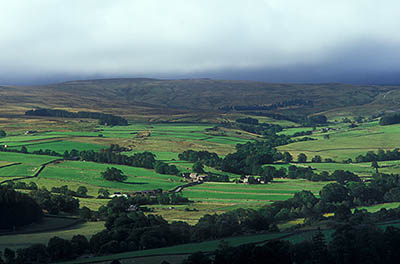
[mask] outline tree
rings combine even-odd
[[[98,198],[109,198],[110,194],[110,192],[106,189],[104,188],[100,188],[98,191]]]
[[[357,252],[357,244],[355,235],[354,228],[349,225],[344,225],[338,227],[335,231],[332,236],[332,240],[330,243],[329,248],[332,253],[333,257],[333,263],[360,263],[354,257],[353,252]]]
[[[390,202],[396,202],[400,201],[400,187],[395,187],[389,190],[389,191],[385,193],[384,197],[385,201]]]
[[[193,172],[200,173],[204,173],[204,167],[202,163],[197,161],[197,162],[194,163],[192,168]]]
[[[341,202],[349,200],[350,196],[349,197],[348,191],[345,187],[337,183],[331,183],[326,185],[325,185],[320,192],[320,197],[322,202],[335,203]]]
[[[76,195],[80,197],[87,197],[87,195],[88,189],[84,186],[79,186],[76,192]]]
[[[312,116],[308,118],[309,122],[311,122],[311,124],[323,124],[327,123],[327,119],[326,116],[322,115],[314,115],[316,116]]]
[[[303,191],[295,193],[293,199],[292,197],[292,202],[297,206],[295,207],[300,207],[313,208],[314,206],[318,201],[318,200],[314,195],[313,193],[309,191],[303,190]]]
[[[84,253],[85,253],[85,251],[89,250],[89,243],[86,237],[82,235],[74,235],[71,240],[71,243],[73,250],[74,253],[80,255]]]
[[[48,263],[49,261],[49,256],[45,245],[43,244],[34,244],[27,248],[21,248],[17,250],[17,257],[15,261],[17,263]]]
[[[290,163],[293,159],[292,155],[288,152],[284,152],[283,155],[283,161],[286,163]]]
[[[154,165],[154,168],[157,173],[164,174],[176,175],[180,172],[179,171],[175,165],[169,165],[165,163],[160,161],[156,161]]]
[[[0,130],[0,137],[6,137],[6,132],[4,130]]]
[[[28,188],[31,190],[38,190],[38,187],[36,183],[31,181],[29,184]]]
[[[319,163],[323,162],[322,161],[322,160],[321,156],[317,155],[316,155],[312,158],[312,162]]]
[[[54,261],[57,260],[66,259],[72,255],[72,246],[70,241],[55,236],[50,239],[48,243],[47,249],[51,259]]]
[[[92,215],[91,214],[91,210],[87,207],[86,206],[82,207],[79,211],[79,214],[80,218],[87,220],[90,220]]]
[[[357,175],[349,171],[340,170],[336,170],[331,174],[332,178],[336,180],[338,183],[342,184],[353,181],[354,182],[360,182],[361,180]]]
[[[42,210],[38,204],[33,198],[26,194],[18,192],[3,186],[0,186],[0,229],[10,229],[21,226],[29,224],[33,222],[39,221],[42,217]]]
[[[300,153],[297,158],[298,162],[301,163],[306,163],[307,161],[307,157],[304,153]]]
[[[329,259],[329,252],[326,243],[324,235],[321,231],[319,227],[318,230],[316,234],[312,237],[312,255],[311,253],[312,259],[312,263],[327,263]]]
[[[371,164],[371,167],[374,168],[375,168],[376,172],[377,174],[378,172],[378,170],[379,166],[377,161],[375,160],[373,160]]]
[[[362,122],[364,118],[361,116],[356,116],[354,119],[354,121],[358,122],[356,123],[361,123]]]
[[[112,181],[122,182],[126,180],[127,178],[127,176],[123,174],[124,173],[120,170],[114,167],[110,168],[107,168],[106,171],[100,173],[105,180]]]
[[[15,258],[15,251],[12,250],[8,248],[5,248],[4,252],[3,253],[4,259],[5,257],[5,262],[8,263],[13,263]]]
[[[396,113],[392,114],[386,114],[380,118],[379,124],[383,126],[386,125],[396,124],[400,122],[400,115],[399,113]]]
[[[342,203],[343,204],[339,204],[336,209],[334,215],[336,219],[344,221],[345,220],[349,218],[352,214],[350,207]]]

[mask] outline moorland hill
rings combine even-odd
[[[362,106],[362,112],[372,113],[380,111],[397,109],[397,99],[400,95],[400,86],[354,85],[334,83],[318,84],[287,84],[224,80],[198,79],[166,80],[142,78],[133,78],[129,79],[107,79],[72,81],[54,84],[38,86],[0,86],[0,104],[16,112],[38,107],[86,109],[117,113],[122,115],[130,113],[155,115],[160,114],[176,115],[190,113],[247,111],[292,112],[304,114],[309,114],[327,111],[355,111]],[[14,109],[17,102],[19,109]]]

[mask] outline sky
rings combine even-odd
[[[400,2],[395,0],[250,0],[93,0],[0,0],[0,84],[37,84],[79,79],[134,77],[173,78],[204,78],[252,80],[270,82],[300,82],[305,83],[328,82],[400,84]]]

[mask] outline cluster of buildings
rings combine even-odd
[[[238,183],[249,184],[265,184],[266,182],[260,177],[256,178],[253,176],[245,176],[239,180]]]
[[[109,196],[109,198],[122,197],[128,198],[128,197],[136,195],[155,195],[160,194],[164,191],[161,188],[159,189],[149,190],[137,191],[133,193],[127,193],[115,192]]]
[[[203,182],[207,180],[207,175],[203,175],[196,173],[184,173],[183,172],[182,177],[189,181],[196,182]]]

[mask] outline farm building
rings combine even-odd
[[[109,198],[122,197],[126,197],[127,199],[128,195],[127,194],[123,194],[119,192],[115,192],[114,194],[109,195]]]
[[[202,182],[206,180],[207,179],[207,175],[201,175],[197,173],[183,173],[182,176],[183,177],[188,180],[190,181],[197,182]]]
[[[33,130],[27,130],[29,131],[25,131],[24,135],[25,133],[25,135],[34,134],[38,132],[39,131]]]
[[[265,181],[260,178],[256,178],[252,176],[246,176],[240,180],[239,183],[248,184],[265,184]]]

